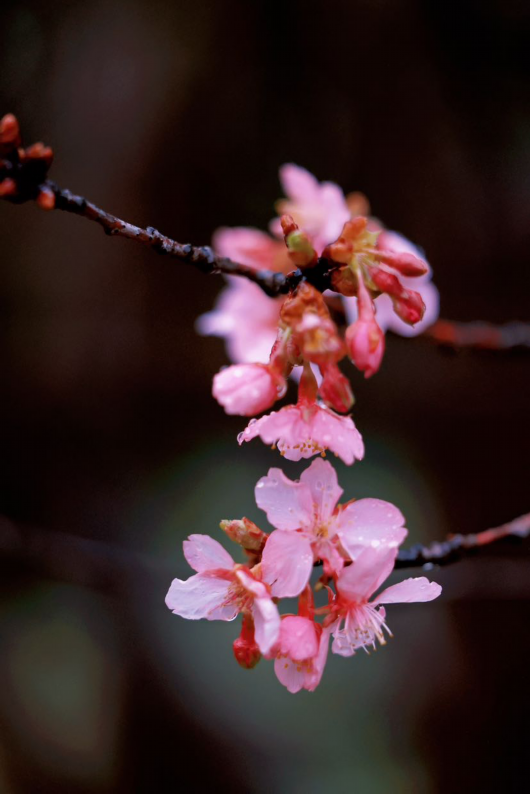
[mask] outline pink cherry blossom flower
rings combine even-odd
[[[330,629],[324,629],[318,624],[308,618],[299,616],[288,616],[283,618],[281,622],[279,644],[275,651],[275,658],[274,668],[277,677],[290,693],[296,693],[303,689],[313,692],[320,682],[327,658],[329,642]]]
[[[213,395],[222,406],[227,414],[234,415],[252,416],[262,412],[268,408],[285,393],[286,386],[285,381],[264,364],[237,364],[225,368],[215,375],[213,381]]]
[[[345,222],[351,217],[342,189],[332,182],[320,183],[309,171],[293,164],[285,164],[280,169],[280,179],[287,199],[277,202],[277,209],[280,215],[289,214],[301,229],[309,235],[316,251],[320,255],[325,247],[338,238]],[[271,223],[271,228],[276,235],[281,237],[281,226],[278,218]]]
[[[401,512],[389,503],[375,499],[361,499],[336,510],[337,503],[343,492],[338,483],[335,471],[329,462],[318,458],[303,472],[299,481],[291,481],[277,468],[270,469],[267,476],[260,479],[255,490],[256,504],[267,514],[268,522],[277,529],[269,537],[263,555],[263,579],[272,587],[271,592],[288,590],[294,595],[301,592],[309,580],[313,561],[323,559],[327,574],[339,573],[346,559],[354,559],[367,545],[396,548],[407,534]],[[266,563],[268,553],[275,558]]]
[[[316,454],[322,454],[328,449],[335,453],[348,465],[364,457],[364,446],[362,437],[349,416],[341,416],[328,407],[317,403],[307,404],[301,402],[295,405],[288,405],[257,420],[252,419],[246,429],[238,436],[239,445],[259,436],[265,444],[277,444],[279,450],[286,459],[294,461],[311,457]]]
[[[386,614],[382,604],[420,602],[431,601],[440,595],[442,587],[424,577],[410,578],[387,588],[369,603],[370,597],[388,577],[394,566],[397,549],[382,545],[377,547],[365,546],[352,564],[341,571],[336,581],[337,592],[338,596],[335,611],[338,621],[333,624],[333,641],[332,652],[342,656],[351,656],[362,647],[365,651],[369,645],[376,649],[376,640],[381,644],[385,644],[384,631],[390,632],[385,622]]]
[[[239,277],[229,277],[227,287],[221,292],[214,309],[198,318],[196,327],[200,334],[225,338],[228,357],[235,363],[267,363],[276,337],[282,298],[269,298],[258,286],[247,279]]]
[[[209,536],[193,534],[183,543],[184,554],[189,564],[197,573],[185,581],[174,578],[166,597],[166,604],[176,615],[193,620],[199,619],[231,621],[242,611],[249,612],[253,617],[255,629],[255,640],[261,652],[266,655],[278,640],[280,628],[280,618],[278,610],[271,597],[269,588],[242,565],[237,565],[229,554],[219,543]]]

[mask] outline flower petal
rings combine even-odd
[[[385,545],[378,548],[365,547],[352,564],[344,568],[337,579],[337,588],[342,596],[352,603],[361,603],[366,601],[386,579],[392,571],[397,553],[397,548],[390,548]]]
[[[204,618],[211,620],[233,620],[237,615],[239,610],[235,604],[227,604],[231,582],[226,579],[222,579],[199,573],[184,581],[174,578],[166,597],[166,605],[176,614],[184,618],[194,620]]]
[[[301,533],[282,530],[276,530],[270,534],[264,547],[261,564],[263,580],[271,586],[271,594],[276,597],[294,597],[300,594],[309,580],[313,566],[313,555],[309,539]]]
[[[442,589],[440,585],[434,582],[430,582],[426,577],[419,577],[415,578],[410,578],[389,587],[382,592],[372,603],[375,604],[426,602],[433,600],[441,594]]]
[[[310,489],[314,506],[316,506],[318,523],[326,522],[332,515],[336,505],[343,492],[338,484],[337,475],[332,465],[321,458],[317,458],[311,464],[302,474],[300,478],[301,482],[307,485]]]
[[[218,541],[207,535],[197,534],[192,534],[183,544],[184,556],[191,567],[196,571],[200,573],[208,570],[223,569],[231,570],[235,564],[234,560]]]
[[[278,529],[289,530],[312,527],[313,521],[313,504],[310,490],[308,486],[299,482],[294,482],[287,478],[280,469],[274,468],[269,470],[268,475],[260,479],[256,485],[255,496],[258,507],[266,512],[269,522]]]
[[[254,620],[255,634],[255,640],[262,654],[267,655],[278,641],[280,633],[280,616],[277,607],[269,597],[263,598],[255,598],[252,611]]]
[[[367,498],[350,503],[340,512],[336,520],[336,527],[343,546],[351,557],[355,558],[364,547],[369,546],[376,548],[381,545],[395,548],[403,541],[407,534],[407,530],[403,525],[405,520],[398,508],[388,502],[377,499]]]
[[[287,616],[282,619],[280,631],[280,648],[279,653],[292,659],[297,661],[301,661],[313,658],[317,654],[319,645],[314,621],[308,618],[299,616]]]
[[[279,681],[286,687],[289,692],[294,694],[298,692],[304,687],[308,674],[305,666],[286,657],[280,657],[274,661],[274,671]]]

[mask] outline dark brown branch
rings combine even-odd
[[[509,543],[519,543],[524,539],[530,537],[530,512],[508,523],[496,528],[487,530],[474,534],[462,534],[450,535],[442,542],[434,542],[427,546],[419,544],[400,550],[396,559],[395,568],[404,568],[423,567],[427,569],[452,563],[465,557],[474,555],[481,549],[494,543],[504,542]],[[314,564],[318,566],[323,565],[320,559]]]
[[[154,587],[163,588],[175,573],[173,564],[169,561],[140,554],[100,541],[94,541],[40,528],[14,525],[9,519],[0,517],[0,557],[6,559],[11,567],[14,562],[38,573],[56,579],[70,581],[100,590],[113,592],[138,578],[151,581]],[[432,567],[436,565],[446,565],[472,555],[487,546],[504,542],[521,543],[530,536],[530,513],[500,527],[475,534],[450,536],[446,541],[425,546],[418,545],[399,551],[395,568]]]
[[[209,246],[196,246],[180,243],[162,234],[153,227],[142,228],[121,219],[101,209],[86,199],[60,187],[46,176],[53,160],[53,151],[41,143],[22,149],[18,122],[14,116],[9,115],[0,120],[0,198],[18,204],[34,200],[43,210],[63,210],[99,224],[107,235],[130,239],[146,245],[160,254],[174,257],[184,263],[192,265],[204,273],[244,276],[258,285],[270,296],[286,295],[305,278],[322,291],[329,286],[330,262],[323,258],[304,275],[301,270],[295,270],[287,275],[266,269],[257,271],[248,266],[217,255]]]

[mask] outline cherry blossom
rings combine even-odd
[[[296,693],[303,689],[314,691],[320,682],[327,658],[331,628],[324,628],[307,617],[299,616],[285,616],[281,622],[279,643],[275,655],[274,669],[277,677],[290,693]]]
[[[398,548],[382,545],[378,546],[365,546],[356,557],[355,561],[340,572],[336,580],[337,598],[331,620],[339,619],[333,625],[333,641],[332,652],[342,656],[351,656],[362,647],[365,651],[369,645],[376,649],[376,640],[381,644],[385,644],[384,631],[390,632],[385,622],[386,614],[383,604],[421,602],[431,601],[441,594],[441,586],[424,577],[410,578],[387,588],[372,601],[368,600],[387,578],[393,569]]]
[[[264,569],[264,581],[283,590],[295,581],[300,593],[309,580],[313,561],[323,559],[325,571],[331,574],[340,572],[346,559],[354,559],[366,545],[396,548],[406,535],[403,516],[398,509],[389,503],[375,499],[360,499],[337,509],[337,504],[343,492],[338,483],[336,473],[330,463],[318,458],[303,472],[299,481],[293,481],[286,477],[280,469],[272,468],[267,475],[258,481],[255,491],[256,503],[266,514],[271,525],[276,528],[267,541],[264,552],[264,561],[268,552],[283,545],[289,549],[288,553],[275,553],[275,563]],[[308,543],[313,553],[313,560],[307,558]]]
[[[295,461],[318,454],[323,454],[329,449],[350,466],[356,460],[361,460],[364,455],[364,446],[362,437],[350,416],[341,416],[325,405],[315,402],[308,404],[300,401],[297,405],[289,405],[258,419],[251,419],[246,429],[239,434],[238,441],[240,445],[259,436],[265,444],[277,446],[281,454],[288,460]]]
[[[343,193],[339,186],[331,182],[319,182],[309,171],[291,163],[283,165],[280,169],[280,180],[287,198],[277,202],[277,209],[280,215],[287,214],[309,235],[318,254],[321,254],[325,246],[337,239],[345,222],[350,218],[350,212]],[[281,236],[281,226],[278,218],[271,223],[271,228],[276,235]]]
[[[193,534],[183,544],[184,554],[189,564],[197,573],[186,580],[174,579],[166,596],[166,605],[176,614],[184,618],[231,621],[241,612],[249,612],[253,617],[255,628],[255,639],[261,653],[267,654],[277,641],[280,628],[280,618],[278,610],[271,597],[269,588],[242,565],[237,565],[231,556],[219,543],[209,536]]]

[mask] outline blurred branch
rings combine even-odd
[[[451,535],[445,540],[441,542],[435,542],[427,546],[417,544],[408,549],[401,549],[396,560],[396,568],[405,568],[423,566],[445,565],[456,561],[464,557],[477,553],[478,550],[495,543],[503,541],[514,542],[530,537],[530,512],[499,527],[485,530],[475,534],[461,534]]]
[[[17,204],[34,201],[44,210],[61,210],[83,217],[100,225],[106,234],[133,240],[148,246],[159,254],[175,257],[181,262],[192,265],[204,273],[243,276],[257,284],[270,296],[290,293],[304,278],[322,290],[329,286],[329,261],[323,257],[306,275],[297,269],[287,275],[266,269],[257,271],[250,267],[227,258],[217,256],[209,246],[196,246],[180,243],[162,234],[153,227],[142,228],[121,219],[101,209],[83,197],[61,188],[46,176],[53,160],[53,150],[39,142],[25,149],[21,147],[21,139],[18,121],[9,113],[0,120],[0,198]]]
[[[467,348],[498,351],[516,348],[530,348],[530,324],[521,322],[511,322],[499,326],[484,322],[471,322],[467,323],[439,320],[426,330],[423,335],[430,338],[441,345],[455,349],[463,349]]]
[[[174,575],[173,564],[169,561],[134,552],[111,544],[29,526],[17,526],[8,519],[0,516],[0,557],[49,577],[112,592],[132,582],[145,578],[163,588]],[[530,536],[530,514],[526,514],[502,526],[475,534],[449,536],[447,540],[427,546],[417,545],[399,551],[395,567],[400,568],[422,567],[426,568],[453,563],[486,547],[503,542],[521,543]]]

